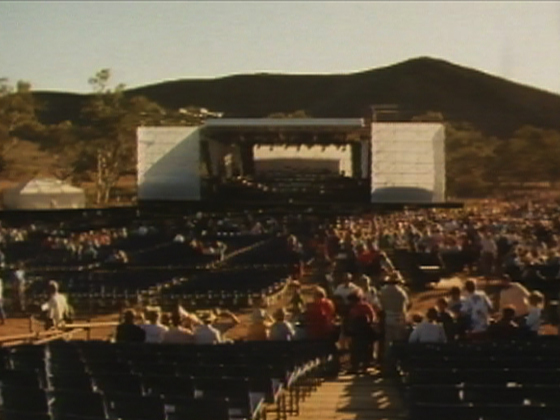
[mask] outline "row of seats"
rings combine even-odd
[[[560,338],[552,335],[524,341],[473,343],[419,344],[398,343],[391,347],[412,420],[426,418],[448,418],[438,416],[450,416],[461,419],[505,419],[516,418],[555,419],[560,418],[560,358]]]
[[[332,355],[321,343],[305,342],[277,343],[240,343],[218,346],[123,344],[103,342],[77,342],[54,342],[46,346],[22,346],[3,352],[0,373],[3,419],[85,419],[96,420],[118,418],[123,420],[208,419],[253,418],[264,409],[265,403],[274,404],[281,389],[295,387],[297,382],[324,367]]]

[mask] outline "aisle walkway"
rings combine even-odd
[[[317,391],[301,404],[301,411],[299,416],[289,417],[289,420],[395,420],[407,419],[403,402],[394,379],[383,378],[378,370],[372,368],[368,375],[361,376],[347,375],[341,375],[337,380],[327,381],[322,384]]]

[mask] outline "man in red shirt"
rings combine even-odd
[[[314,293],[314,301],[308,304],[306,312],[306,320],[307,338],[314,340],[327,340],[332,338],[334,327],[335,311],[335,307],[332,301],[326,297],[325,291],[321,288],[317,287]]]
[[[317,287],[314,293],[314,301],[308,304],[305,313],[305,322],[307,339],[314,340],[320,340],[324,341],[326,346],[329,346],[334,357],[330,366],[329,373],[335,378],[338,374],[340,369],[340,361],[338,351],[336,344],[339,340],[340,332],[339,328],[335,323],[336,313],[334,304],[331,300],[327,298],[324,289]]]

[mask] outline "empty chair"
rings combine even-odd
[[[410,392],[409,397],[413,402],[424,403],[458,404],[461,402],[460,395],[460,389],[454,385],[414,385],[410,387]]]
[[[96,418],[107,418],[107,408],[102,394],[98,392],[92,392],[88,393],[84,392],[58,391],[56,389],[53,393],[53,412],[57,419],[62,416],[76,416]]]
[[[30,414],[28,413],[41,414],[48,413],[49,409],[48,398],[46,393],[43,389],[37,388],[24,388],[3,386],[1,390],[3,405],[3,409],[16,412]]]
[[[463,393],[465,402],[480,404],[507,404],[522,405],[525,399],[526,392],[522,387],[518,386],[492,385],[476,385],[466,384]]]
[[[126,363],[118,360],[110,359],[98,359],[94,360],[87,360],[87,366],[88,370],[93,374],[97,374],[101,375],[106,374],[118,375],[123,374],[130,374],[131,370],[130,366]]]
[[[194,387],[192,379],[188,377],[169,376],[159,375],[148,375],[143,377],[144,387],[149,394],[173,397],[192,398],[194,397]]]
[[[29,413],[14,411],[6,410],[2,410],[2,419],[5,420],[53,420],[50,414],[46,412],[44,413]]]
[[[206,377],[204,378],[194,378],[195,398],[203,398],[226,399],[229,401],[230,409],[230,413],[235,416],[252,416],[252,412],[251,402],[249,396],[249,383],[248,379],[244,378]]]
[[[61,371],[53,374],[50,378],[50,384],[53,389],[86,392],[93,391],[93,385],[91,376],[88,373],[84,372]]]
[[[115,415],[121,420],[165,420],[165,413],[163,400],[158,396],[136,396],[123,394],[118,396],[112,396],[108,397],[109,409],[111,413]]]
[[[93,375],[93,381],[98,388],[105,394],[119,394],[142,395],[144,393],[141,376],[131,374],[108,374],[100,375]]]
[[[409,419],[412,420],[438,419],[467,420],[479,420],[480,417],[472,406],[468,405],[450,404],[424,403],[413,403],[409,411]]]
[[[166,398],[164,401],[168,420],[230,420],[230,407],[227,398],[212,398],[188,399]]]
[[[42,385],[41,381],[39,377],[38,371],[32,370],[6,370],[1,372],[0,373],[0,382],[3,386],[21,388],[40,388]]]

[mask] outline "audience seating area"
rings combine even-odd
[[[402,380],[402,388],[407,400],[411,420],[423,419],[484,420],[512,420],[516,419],[547,420],[560,419],[560,339],[555,336],[543,336],[529,341],[432,344],[395,344],[393,348],[397,371]]]
[[[101,341],[58,341],[42,346],[20,346],[3,350],[0,356],[0,392],[2,399],[2,420],[81,420],[107,420],[111,419],[132,420],[219,420],[265,418],[268,412],[274,411],[277,418],[284,418],[288,412],[297,412],[300,398],[316,387],[318,378],[333,357],[321,342],[243,342],[214,346],[146,344],[118,344]]]
[[[283,201],[291,199],[298,201],[313,202],[332,202],[332,200],[355,202],[364,202],[370,193],[368,181],[359,179],[328,174],[298,173],[290,174],[282,173],[280,174],[271,174],[265,177],[261,176],[255,179],[244,177],[230,179],[226,182],[219,185],[215,194],[219,197],[233,197],[240,201]]]

